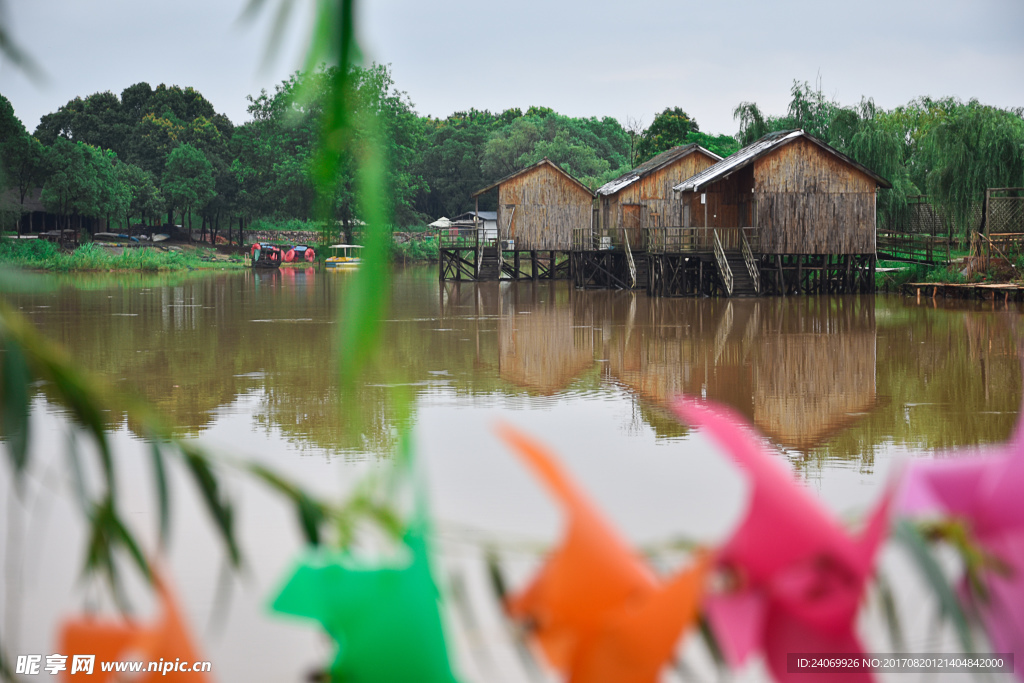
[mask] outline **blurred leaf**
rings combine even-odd
[[[296,511],[299,522],[308,543],[315,545],[321,545],[320,528],[327,515],[326,507],[313,499],[294,483],[288,481],[260,464],[248,464],[247,469],[270,486],[290,499],[296,507]]]
[[[702,614],[698,620],[698,625],[701,636],[718,669],[723,670],[726,666],[726,662],[720,646],[708,621]]]
[[[132,550],[131,546],[134,541],[117,518],[112,497],[108,497],[100,504],[94,504],[89,514],[90,526],[90,535],[84,573],[87,575],[94,572],[104,575],[117,605],[124,611],[128,611],[128,602],[118,572],[114,553],[118,544],[124,544],[137,563],[141,557],[143,573],[147,580],[152,580],[148,565],[138,552],[137,546]],[[130,540],[130,544],[125,544],[126,535]]]
[[[500,563],[497,552],[492,548],[485,549],[485,560],[487,564],[488,576],[491,587],[500,604],[505,604],[508,595],[507,584]]]
[[[6,11],[6,0],[0,0],[0,54],[10,60],[14,66],[19,68],[32,80],[38,83],[46,81],[46,74],[38,65],[14,40],[10,32]]]
[[[233,510],[229,502],[221,499],[221,495],[219,483],[210,466],[209,462],[199,450],[190,444],[180,444],[188,468],[194,479],[201,496],[219,531],[233,565],[240,566],[241,557],[233,527]]]
[[[952,620],[963,648],[967,652],[973,652],[974,650],[970,629],[966,616],[953,590],[931,552],[925,539],[914,525],[907,520],[901,519],[893,525],[893,535],[908,551],[939,603],[942,615]]]
[[[69,432],[67,446],[65,451],[68,462],[68,468],[71,473],[72,487],[80,508],[84,513],[88,514],[89,508],[89,499],[77,445],[77,441],[73,432]]]
[[[905,652],[905,643],[892,589],[888,580],[879,572],[876,576],[876,583],[890,639],[894,652]]]
[[[165,547],[169,539],[170,505],[168,485],[165,462],[162,450],[162,445],[158,439],[152,439],[151,444],[151,451],[159,512],[159,536],[161,545]]]
[[[100,382],[89,379],[77,369],[64,352],[37,332],[24,316],[10,307],[6,302],[0,301],[0,324],[7,338],[16,340],[22,349],[29,353],[24,357],[35,375],[54,384],[61,402],[72,414],[77,421],[90,432],[96,442],[108,490],[111,495],[115,495],[115,474],[100,405],[104,403],[105,393]]]
[[[0,636],[0,680],[14,682],[16,681],[13,670],[10,665],[10,659],[6,653],[6,648],[3,646],[4,640],[1,634]]]
[[[150,566],[130,530],[126,527],[114,508],[113,501],[110,501],[109,521],[112,541],[124,546],[140,571],[147,580],[151,582],[153,578]]]
[[[18,341],[8,336],[3,341],[3,355],[1,368],[2,376],[2,398],[2,414],[0,414],[0,425],[7,442],[7,448],[18,485],[21,485],[28,460],[29,420],[30,395],[29,388],[31,378],[27,361]]]

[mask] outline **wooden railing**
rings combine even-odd
[[[726,290],[727,296],[731,296],[734,286],[734,280],[732,272],[725,254],[722,242],[719,237],[717,230],[711,229],[713,248],[715,257],[722,280]]]
[[[455,227],[438,229],[438,239],[440,248],[455,248],[476,249],[478,246],[478,239],[479,231],[473,227],[461,227]]]
[[[896,232],[878,232],[876,243],[876,253],[879,258],[933,264],[945,263],[949,261],[953,241],[947,236],[929,235],[916,233]]]
[[[628,238],[628,233],[624,232],[623,235],[625,242],[625,251],[630,275],[632,287],[636,287],[637,280],[635,263],[633,257]]]
[[[754,289],[756,294],[760,294],[760,281],[759,268],[755,259],[750,245],[745,234],[741,234],[742,244],[742,252],[748,272],[752,280]]]
[[[647,251],[658,253],[713,252],[716,237],[724,251],[740,252],[745,238],[754,252],[758,251],[759,233],[757,228],[743,227],[710,228],[698,227],[658,227],[645,229],[645,245]]]

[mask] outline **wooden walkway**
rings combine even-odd
[[[914,296],[919,300],[923,298],[953,298],[992,301],[1024,301],[1024,284],[1012,283],[972,283],[964,284],[924,282],[922,283],[907,283],[901,286],[901,293],[908,296]]]

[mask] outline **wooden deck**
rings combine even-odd
[[[951,298],[981,300],[997,302],[1024,301],[1024,284],[1016,283],[967,283],[963,284],[922,282],[924,283],[907,283],[901,286],[901,293],[908,296],[915,296],[919,302],[922,298],[934,299],[941,298]]]

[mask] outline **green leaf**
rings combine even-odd
[[[153,578],[150,566],[133,535],[116,512],[113,501],[110,501],[109,521],[112,540],[126,548],[136,565],[144,576],[151,582]]]
[[[890,639],[894,652],[905,652],[905,643],[892,589],[888,580],[879,572],[876,576],[876,583]]]
[[[227,550],[233,566],[240,566],[241,556],[234,533],[233,520],[233,509],[228,501],[222,500],[218,479],[214,474],[206,457],[192,445],[180,444],[186,462],[208,511],[215,522]]]
[[[31,377],[28,364],[21,346],[18,341],[8,336],[4,340],[3,346],[2,373],[2,414],[0,414],[0,424],[7,442],[7,448],[17,481],[20,487],[28,461],[30,395],[29,388]]]
[[[316,501],[292,482],[288,481],[276,473],[259,464],[247,464],[248,470],[270,486],[290,499],[296,507],[299,523],[308,543],[318,546],[321,542],[320,529],[327,515],[326,506]]]
[[[77,441],[73,432],[69,432],[66,450],[66,455],[68,462],[68,468],[71,473],[72,487],[74,491],[76,498],[83,513],[88,514],[90,507],[88,494],[84,476],[81,465],[81,457],[77,445]]]
[[[162,444],[157,440],[152,440],[151,445],[151,452],[153,464],[153,470],[157,495],[159,512],[159,536],[161,545],[166,546],[169,536],[170,514],[170,503],[165,461],[162,451]]]
[[[973,652],[974,648],[969,625],[965,614],[952,588],[947,581],[945,575],[932,554],[925,539],[911,522],[902,518],[893,527],[893,534],[896,540],[902,543],[908,551],[939,603],[942,615],[952,620],[963,648],[967,652]]]
[[[713,631],[708,621],[705,616],[701,615],[698,621],[699,630],[702,638],[717,667],[721,670],[726,667],[726,663],[724,655]]]

